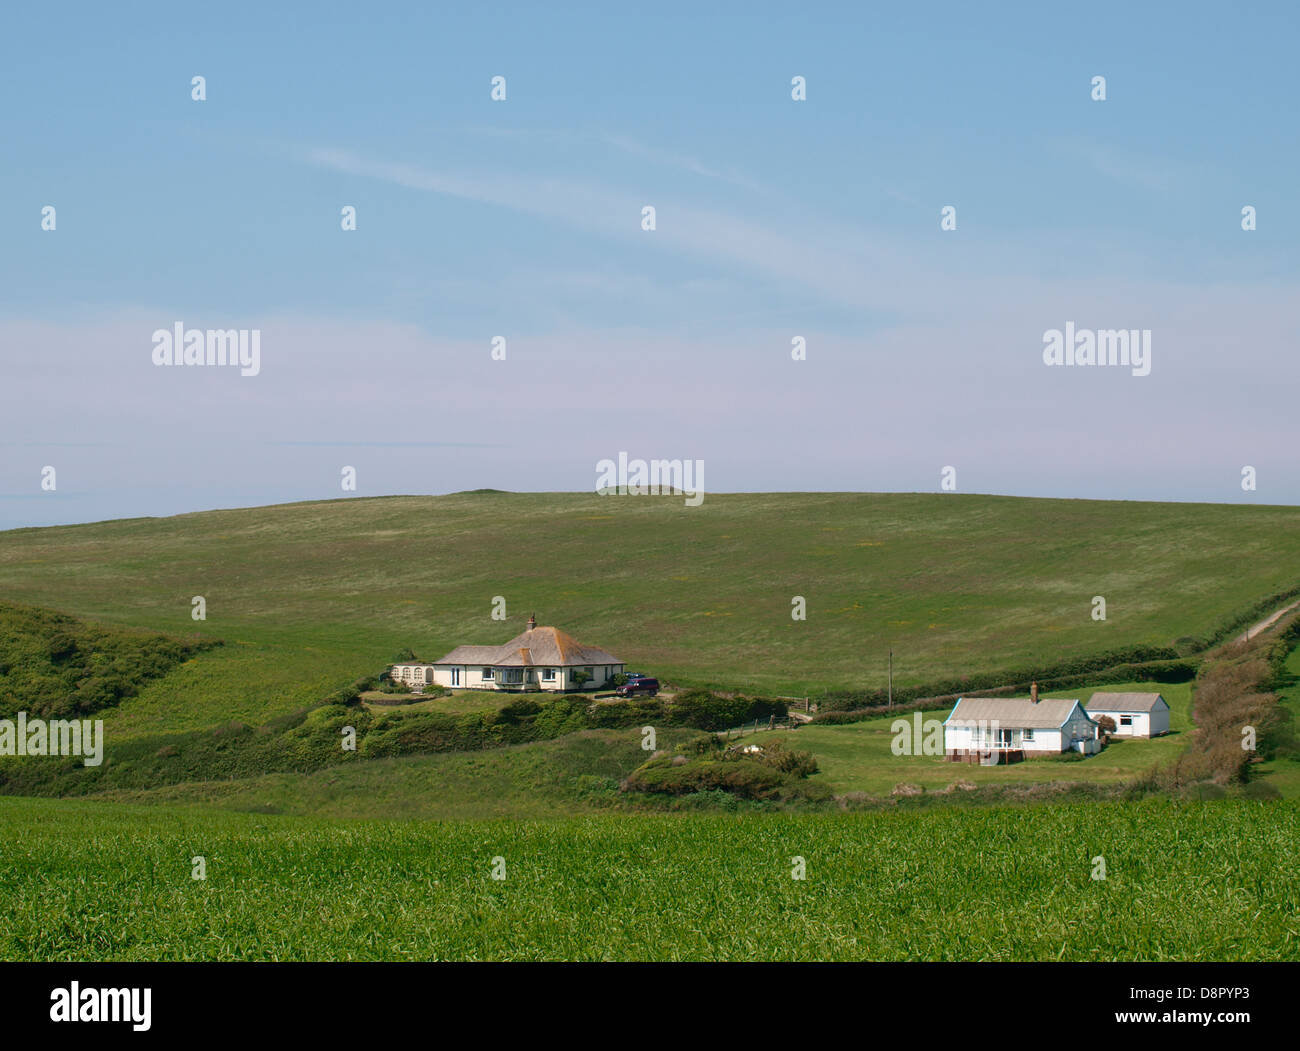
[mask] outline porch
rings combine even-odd
[[[945,757],[946,761],[993,766],[998,765],[1007,765],[1024,761],[1025,753],[1022,748],[1002,747],[992,747],[984,749],[958,749],[946,751]]]

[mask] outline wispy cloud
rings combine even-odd
[[[840,224],[815,225],[804,216],[783,226],[668,199],[656,199],[658,226],[650,246],[722,263],[813,291],[824,301],[857,308],[898,307],[906,300],[927,304],[931,293],[914,283],[909,286],[902,272],[917,272],[902,249],[879,238],[855,237]],[[510,209],[561,222],[600,235],[623,240],[645,236],[638,226],[645,193],[593,184],[577,178],[526,178],[498,173],[470,174],[437,171],[411,164],[371,159],[337,148],[311,148],[303,154],[307,162],[347,174],[377,179],[414,190],[436,193]]]
[[[1120,148],[1090,140],[1071,138],[1052,139],[1051,147],[1068,159],[1081,161],[1098,174],[1124,184],[1158,192],[1166,191],[1189,179],[1191,173],[1182,166],[1167,159],[1145,156],[1128,148]]]
[[[759,192],[764,189],[759,183],[734,170],[722,170],[711,167],[692,157],[649,146],[625,136],[606,136],[604,141],[629,155],[657,164],[674,168],[711,179],[720,180],[739,187]]]

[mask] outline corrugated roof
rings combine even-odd
[[[1159,702],[1163,702],[1167,709],[1168,705],[1160,693],[1116,692],[1095,692],[1087,703],[1087,709],[1092,710],[1130,712],[1152,712]]]
[[[1080,704],[1077,699],[1040,699],[1036,705],[1030,698],[960,698],[945,723],[996,722],[1003,728],[1056,729],[1064,724],[1075,706]]]
[[[564,632],[554,627],[536,627],[522,633],[500,647],[480,646],[459,646],[436,664],[477,664],[510,667],[549,666],[565,667],[625,663],[620,659],[597,647],[583,645]]]

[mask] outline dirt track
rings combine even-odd
[[[1271,616],[1249,628],[1236,639],[1237,642],[1244,642],[1270,627],[1286,614],[1300,606],[1300,599],[1275,612]]]

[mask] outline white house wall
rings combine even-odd
[[[490,679],[484,677],[484,665],[441,665],[433,670],[433,682],[450,689],[521,690],[519,683],[503,687],[499,684],[495,675]],[[543,681],[543,666],[535,666],[528,670],[532,672],[532,681],[522,684],[529,689],[539,689],[550,692],[563,692],[576,689],[573,674],[579,667],[555,667],[555,677],[553,681]],[[594,665],[592,669],[592,682],[587,684],[589,688],[594,684],[597,688],[608,685],[611,677],[624,669],[622,665]],[[459,669],[459,683],[453,687],[452,680],[453,669]]]
[[[1024,729],[1017,728],[999,727],[999,729],[1010,729],[1020,734],[1022,751],[1034,753],[1059,753],[1062,749],[1060,730],[1034,729],[1032,740],[1024,740]],[[975,742],[977,728],[954,724],[945,726],[945,750],[963,752],[978,750],[982,747]]]
[[[1166,709],[1155,709],[1151,713],[1139,712],[1126,712],[1104,709],[1093,709],[1089,712],[1095,720],[1106,714],[1115,721],[1116,727],[1113,736],[1145,738],[1168,732],[1170,728],[1170,711]],[[1120,722],[1122,716],[1132,717],[1132,725],[1123,727]]]
[[[1058,753],[1062,751],[1062,736],[1059,730],[1037,729],[1033,731],[1033,741],[1024,741],[1022,735],[1022,747],[1024,751],[1036,753]]]

